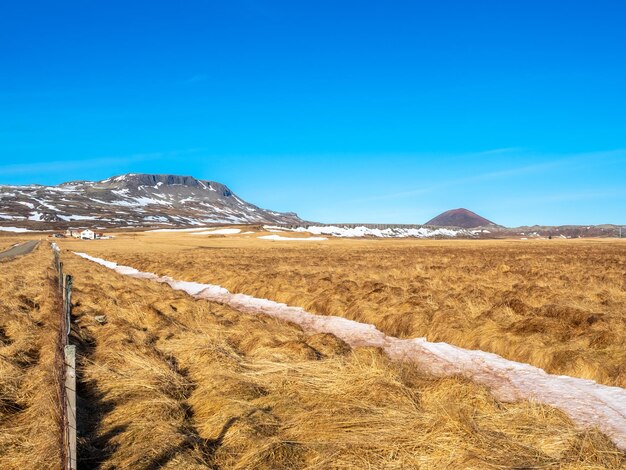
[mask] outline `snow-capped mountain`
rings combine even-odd
[[[166,225],[179,226],[219,223],[269,223],[290,224],[303,222],[295,213],[283,213],[262,209],[239,198],[225,185],[211,181],[201,180],[188,176],[141,174],[126,174],[95,182],[85,181],[73,181],[54,186],[31,185],[25,186],[0,186],[0,226],[26,227],[33,229],[65,228],[74,226],[121,227]]]

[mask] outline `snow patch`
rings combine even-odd
[[[71,215],[67,216],[63,215],[57,215],[57,217],[65,221],[71,221],[90,220],[94,220],[98,218],[96,217],[91,216]]]
[[[316,235],[326,235],[345,238],[376,237],[377,238],[409,238],[456,237],[460,235],[472,236],[472,232],[463,229],[457,230],[442,228],[432,229],[423,227],[417,228],[390,228],[382,229],[370,228],[363,226],[351,227],[329,226],[319,226],[299,227],[291,229],[275,226],[267,225],[263,228],[272,232],[282,231],[301,232],[307,232]]]
[[[43,206],[48,209],[54,211],[59,211],[59,209],[55,206],[46,201],[39,199],[33,197],[32,199],[34,200],[42,206]]]
[[[12,232],[17,233],[31,232],[33,230],[25,229],[27,228],[11,227],[0,227],[0,231]]]
[[[129,197],[125,200],[118,200],[110,202],[109,204],[120,206],[131,207],[143,207],[151,205],[170,205],[170,203],[164,201],[142,196],[140,197]],[[118,193],[118,191],[111,191],[115,193]],[[117,195],[120,196],[120,194]]]
[[[199,232],[192,233],[192,235],[226,235],[239,234],[241,231],[241,229],[233,228],[225,228],[221,229],[218,229]]]
[[[147,232],[151,233],[172,232],[189,232],[205,230],[207,228],[205,227],[199,227],[201,228],[196,228],[176,229],[160,229],[148,230]]]
[[[256,238],[264,240],[285,241],[323,241],[328,239],[324,237],[312,237],[304,238],[286,237],[278,235],[268,235],[264,236],[260,236]]]

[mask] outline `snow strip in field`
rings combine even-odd
[[[332,333],[353,347],[370,346],[382,348],[391,359],[414,362],[421,370],[436,376],[461,375],[488,387],[496,398],[509,402],[525,399],[546,404],[561,409],[578,425],[584,427],[596,427],[610,437],[620,449],[626,450],[626,389],[598,384],[594,381],[566,376],[551,375],[541,369],[528,364],[511,361],[494,354],[476,350],[467,350],[445,343],[431,343],[422,338],[401,339],[386,335],[370,324],[361,323],[340,317],[311,314],[300,308],[243,294],[232,294],[225,288],[215,285],[175,280],[170,277],[140,271],[82,253],[74,254],[104,266],[124,275],[142,279],[148,279],[167,284],[174,289],[183,291],[196,298],[222,303],[245,313],[263,314],[299,325],[306,331]]]
[[[328,239],[324,237],[310,237],[306,238],[286,237],[278,235],[267,235],[265,236],[260,236],[256,238],[264,240],[285,241],[323,241]]]
[[[17,233],[21,233],[30,232],[31,230],[25,228],[13,227],[0,227],[0,231],[4,231]]]
[[[224,228],[222,229],[218,229],[191,233],[191,235],[226,235],[239,234],[241,231],[241,229],[235,228]]]
[[[208,228],[206,227],[201,227],[197,228],[175,229],[160,229],[148,230],[147,233],[158,233],[177,232],[193,232],[198,231],[205,230]]]

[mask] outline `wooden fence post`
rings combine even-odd
[[[64,312],[65,318],[66,330],[65,334],[69,335],[71,331],[71,300],[72,288],[73,280],[71,275],[63,275],[63,284],[64,288],[63,292],[64,306]]]
[[[68,345],[64,347],[65,369],[65,384],[66,408],[67,444],[66,442],[68,452],[67,459],[67,470],[77,470],[77,442],[76,419],[76,351],[74,345]]]
[[[62,297],[62,306],[60,328],[60,346],[62,350],[64,361],[62,392],[63,427],[64,437],[65,455],[64,470],[77,470],[77,439],[76,416],[76,346],[68,344],[71,330],[71,302],[73,281],[72,276],[63,273],[63,264],[59,259],[58,263],[59,279],[59,286]]]

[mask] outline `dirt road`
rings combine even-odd
[[[20,244],[0,253],[0,261],[12,258],[30,253],[37,245],[39,241],[33,240]]]

